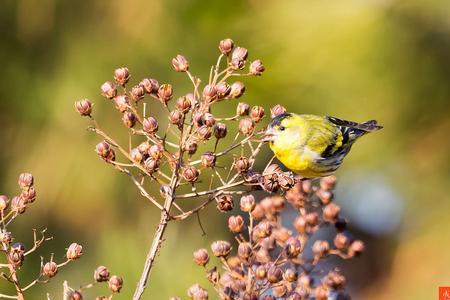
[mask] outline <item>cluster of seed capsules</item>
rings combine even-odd
[[[165,196],[171,176],[162,172],[162,167],[168,165],[173,173],[177,169],[182,179],[188,183],[193,184],[200,180],[201,169],[216,167],[216,159],[220,156],[217,145],[219,141],[230,134],[229,121],[237,124],[237,130],[231,134],[249,138],[255,134],[257,125],[266,114],[261,106],[250,106],[242,101],[237,104],[235,116],[227,118],[216,118],[212,113],[212,105],[221,101],[240,98],[245,93],[245,85],[240,81],[226,82],[234,76],[259,76],[266,70],[260,59],[247,63],[248,50],[242,47],[236,47],[231,39],[225,39],[219,42],[220,57],[207,83],[201,88],[199,79],[191,75],[187,59],[180,54],[171,60],[174,71],[187,73],[194,86],[194,90],[179,97],[173,102],[174,90],[172,85],[168,83],[161,84],[154,78],[144,78],[136,86],[128,87],[131,76],[129,70],[123,67],[114,70],[114,81],[108,81],[101,85],[101,94],[112,102],[117,110],[122,114],[122,121],[132,136],[144,137],[131,148],[121,146],[95,124],[95,131],[105,139],[96,145],[95,151],[102,159],[122,169],[130,167],[139,169],[139,175],[148,176],[160,183],[163,197]],[[146,115],[150,111],[144,98],[152,98],[162,105],[167,114],[167,120]],[[90,100],[85,99],[75,102],[75,109],[80,115],[92,117],[92,104]],[[243,174],[249,169],[253,162],[247,157],[238,157],[233,165],[237,171]],[[198,154],[198,148],[212,140],[210,150]],[[126,164],[117,161],[117,150],[126,157]],[[226,66],[223,71],[220,67],[226,58]],[[198,155],[198,163],[194,163],[194,155]],[[248,66],[247,73],[238,73]],[[279,106],[280,113],[284,113]],[[178,131],[174,132],[175,127]]]
[[[24,295],[33,287],[37,284],[41,284],[46,283],[56,276],[61,268],[81,257],[83,253],[83,247],[77,243],[71,243],[67,249],[65,255],[65,260],[59,263],[55,262],[53,254],[50,255],[50,259],[46,262],[42,256],[37,278],[27,283],[21,278],[22,273],[30,272],[28,269],[21,272],[27,257],[32,254],[45,242],[53,238],[45,236],[47,230],[41,230],[40,235],[33,229],[33,245],[27,248],[24,243],[15,241],[15,238],[8,228],[17,217],[23,214],[36,199],[36,193],[33,174],[27,173],[23,173],[19,175],[18,184],[21,190],[20,194],[9,199],[6,195],[0,195],[0,250],[5,256],[6,264],[0,264],[1,267],[7,269],[0,278],[5,279],[15,287],[16,295],[1,295],[13,299],[24,299]],[[94,276],[95,282],[107,282],[110,290],[114,293],[119,292],[122,286],[122,279],[118,276],[109,277],[109,271],[102,266],[96,269]],[[82,290],[71,290],[66,299],[75,300],[83,299]],[[96,299],[111,299],[111,296],[103,296]],[[87,288],[92,287],[92,284],[87,286]]]
[[[111,276],[110,272],[108,268],[104,266],[100,266],[95,269],[94,274],[94,282],[84,286],[76,290],[69,287],[65,284],[65,293],[66,291],[65,299],[72,300],[80,300],[84,299],[84,295],[86,290],[92,288],[97,285],[103,283],[107,284],[108,288],[111,293],[109,296],[97,296],[94,300],[109,300],[113,298],[114,294],[119,293],[121,290],[123,285],[123,281],[122,277],[115,275]]]
[[[17,217],[23,215],[27,210],[36,200],[36,192],[33,175],[29,173],[23,173],[19,175],[18,184],[21,190],[20,194],[9,199],[6,195],[0,195],[0,249],[5,256],[6,263],[1,266],[8,270],[1,278],[6,280],[15,286],[16,293],[15,297],[22,300],[24,293],[39,283],[46,283],[57,274],[59,269],[74,260],[80,257],[82,253],[82,247],[76,243],[72,243],[67,250],[65,261],[58,264],[53,261],[53,254],[47,263],[42,257],[37,279],[25,284],[21,278],[22,272],[20,272],[27,257],[32,254],[45,242],[53,238],[45,236],[46,230],[41,230],[40,235],[33,229],[33,245],[27,248],[24,243],[16,241],[14,235],[8,228]]]
[[[235,243],[221,240],[211,243],[211,250],[199,249],[193,253],[194,262],[198,265],[204,267],[208,280],[214,285],[214,293],[221,299],[262,299],[266,300],[279,299],[305,300],[350,299],[344,288],[347,279],[336,269],[327,269],[324,264],[329,256],[338,256],[344,259],[353,258],[364,251],[363,241],[353,239],[346,228],[347,221],[340,214],[340,207],[333,202],[333,190],[336,180],[333,175],[321,179],[319,184],[315,185],[309,180],[295,179],[295,184],[285,192],[268,196],[257,202],[252,194],[243,195],[240,200],[240,214],[228,217],[228,228],[234,235]],[[208,292],[197,283],[188,289],[188,295],[192,300],[208,300]],[[319,229],[328,226],[334,226],[334,238],[327,239],[318,239],[314,235]],[[293,211],[297,211],[298,215],[290,225],[282,219]],[[218,264],[211,267],[210,254],[218,259]],[[274,173],[282,174],[276,165],[272,165]],[[236,248],[233,252],[233,243]]]

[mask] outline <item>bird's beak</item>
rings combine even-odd
[[[264,133],[264,136],[262,140],[264,142],[270,142],[274,140],[275,134],[275,133],[272,128],[268,128]]]

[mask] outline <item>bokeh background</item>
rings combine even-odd
[[[141,198],[125,176],[105,165],[92,150],[99,139],[85,129],[88,123],[74,112],[73,101],[86,97],[94,100],[98,120],[119,136],[123,132],[120,117],[99,94],[100,84],[112,78],[113,68],[127,65],[136,81],[144,77],[155,77],[161,82],[171,82],[181,90],[188,88],[186,77],[172,71],[170,59],[180,52],[190,60],[193,73],[204,77],[217,56],[217,42],[229,36],[238,44],[248,48],[252,59],[261,58],[268,71],[260,78],[246,78],[247,91],[243,101],[268,107],[278,103],[295,112],[326,114],[361,121],[376,119],[385,126],[385,130],[361,139],[338,173],[339,181],[337,202],[342,205],[358,237],[366,241],[368,250],[364,256],[346,264],[353,299],[437,299],[438,286],[450,285],[450,181],[450,3],[446,0],[290,1],[178,1],[115,0],[99,1],[3,0],[0,9],[0,193],[12,196],[18,193],[16,182],[18,173],[28,171],[35,175],[39,200],[12,226],[19,240],[29,244],[32,237],[31,228],[47,228],[55,237],[39,253],[55,252],[55,258],[61,260],[69,243],[75,240],[84,246],[84,258],[64,269],[51,283],[36,288],[29,299],[43,299],[48,291],[55,300],[60,298],[63,278],[75,286],[90,281],[95,267],[102,263],[125,278],[123,292],[116,299],[130,299],[139,276],[152,233],[158,221],[157,211]],[[186,289],[195,281],[204,282],[202,271],[192,263],[191,252],[198,247],[208,247],[211,240],[229,237],[225,224],[226,216],[211,207],[201,218],[207,233],[204,237],[195,218],[170,226],[161,254],[153,271],[145,299],[166,299],[173,295],[185,296]],[[30,280],[38,271],[39,256],[35,255],[23,272]],[[229,104],[219,114],[233,113],[234,104]],[[8,292],[8,287],[0,282],[0,292]],[[99,288],[96,292],[105,293],[107,289]]]

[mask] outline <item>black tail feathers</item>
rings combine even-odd
[[[369,132],[373,132],[379,130],[383,128],[383,126],[379,125],[378,124],[376,120],[370,120],[362,124],[358,124],[361,125],[356,128]]]

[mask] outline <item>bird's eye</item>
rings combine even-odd
[[[284,126],[280,126],[279,129],[280,131],[284,131],[286,128]]]

